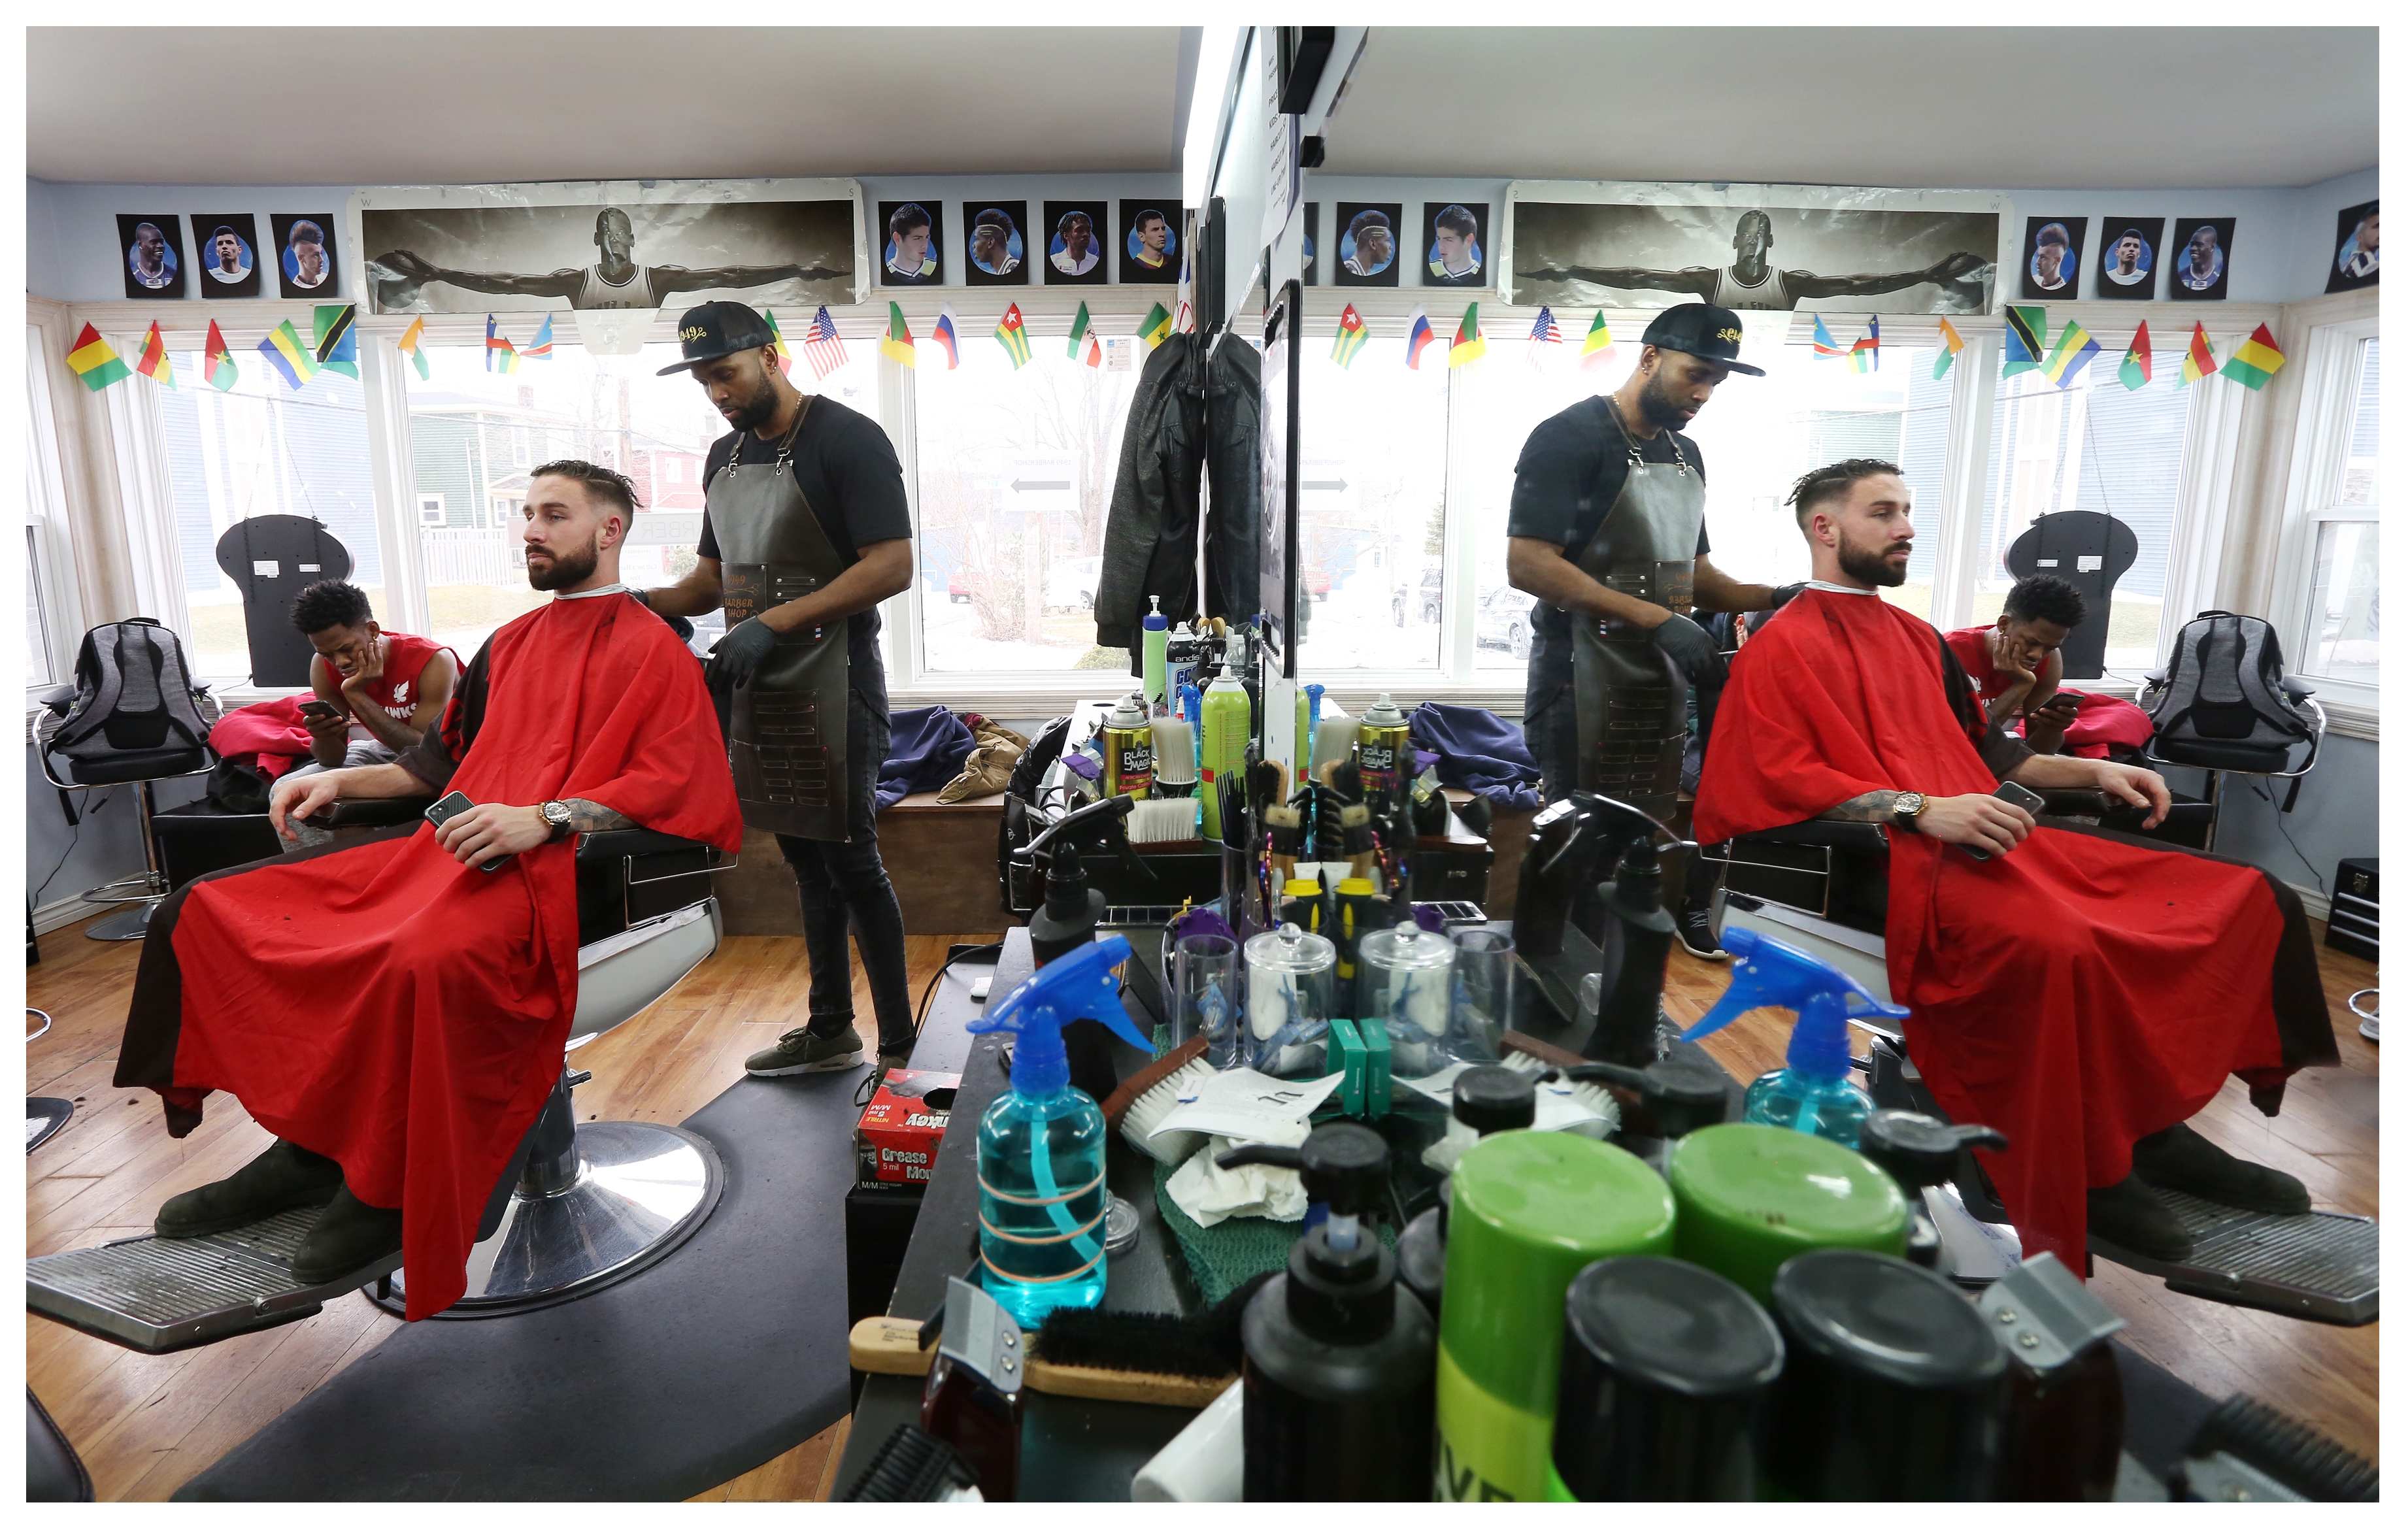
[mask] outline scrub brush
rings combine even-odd
[[[1177,1165],[1204,1143],[1205,1135],[1192,1131],[1177,1131],[1158,1138],[1148,1138],[1150,1131],[1161,1123],[1183,1096],[1191,1095],[1215,1074],[1205,1058],[1209,1040],[1199,1034],[1178,1047],[1124,1083],[1105,1100],[1103,1106],[1107,1126],[1119,1126],[1124,1138],[1140,1152],[1168,1165]]]
[[[1619,1105],[1605,1086],[1590,1081],[1569,1082],[1569,1095],[1573,1102],[1598,1114],[1602,1126],[1591,1137],[1604,1137],[1612,1134],[1620,1123]],[[1506,1068],[1537,1079],[1549,1072],[1557,1072],[1557,1079],[1541,1085],[1565,1086],[1558,1068],[1526,1052],[1508,1048],[1503,1050],[1499,1062]],[[1571,1132],[1590,1134],[1587,1125]]]
[[[1134,845],[1182,845],[1200,842],[1200,813],[1198,802],[1193,798],[1146,799],[1136,803],[1125,823],[1128,840]]]

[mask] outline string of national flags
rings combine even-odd
[[[314,307],[309,336],[305,337],[288,319],[259,342],[257,350],[292,389],[298,389],[322,371],[358,378],[354,305],[332,305]],[[178,387],[172,360],[158,321],[152,321],[131,367],[90,323],[84,324],[68,357],[68,365],[92,392],[97,392],[136,373],[171,391]],[[202,351],[204,379],[222,392],[236,386],[239,371],[218,322],[209,321]]]

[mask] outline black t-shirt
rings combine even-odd
[[[1594,534],[1624,487],[1629,465],[1626,436],[1604,396],[1586,399],[1542,421],[1527,437],[1516,465],[1516,478],[1509,509],[1508,536],[1553,541],[1575,557]],[[1664,429],[1652,439],[1639,441],[1641,458],[1650,463],[1674,464],[1675,440],[1690,469],[1705,479],[1702,454],[1694,439]],[[1532,625],[1541,634],[1568,637],[1570,627],[1569,613],[1542,603],[1532,611]],[[1696,555],[1707,555],[1709,538],[1701,522]]]
[[[873,419],[823,395],[812,401],[789,464],[824,532],[846,565],[857,562],[861,546],[910,536],[912,530],[899,460],[885,432]],[[707,455],[705,482],[710,481],[733,456],[738,464],[768,464],[776,460],[777,445],[746,429],[720,438]],[[850,658],[856,667],[878,663],[879,612],[874,606],[849,618]],[[707,507],[696,552],[702,559],[723,560]]]

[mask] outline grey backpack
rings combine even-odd
[[[178,636],[150,617],[137,617],[93,628],[83,639],[75,666],[75,700],[47,746],[50,751],[71,759],[99,759],[122,752],[170,749],[203,749],[210,725],[200,708],[204,690],[193,685]]]

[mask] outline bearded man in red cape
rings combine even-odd
[[[475,806],[443,822],[319,848],[195,881],[161,905],[147,932],[115,1082],[161,1091],[173,1135],[190,1133],[209,1090],[229,1091],[279,1142],[232,1177],[170,1198],[155,1225],[166,1238],[220,1233],[293,1207],[324,1205],[294,1260],[296,1281],[320,1284],[402,1251],[410,1319],[440,1312],[465,1291],[465,1264],[485,1203],[557,1078],[579,991],[575,835],[633,825],[737,850],[740,818],[719,727],[697,661],[673,631],[618,583],[619,556],[636,506],[626,478],[581,461],[539,465],[530,479],[523,533],[529,584],[556,597],[495,632],[467,667],[438,725],[394,763],[281,781],[270,800],[276,830],[340,798],[422,798],[459,792]]]
[[[2295,1177],[2229,1156],[2185,1125],[2237,1074],[2270,1116],[2292,1070],[2339,1061],[2306,922],[2295,892],[2258,868],[2128,835],[2036,821],[1992,792],[2000,778],[2033,788],[2097,789],[2163,821],[2171,797],[2156,773],[2103,761],[2037,754],[1988,724],[1963,668],[1931,626],[1878,596],[1903,581],[1913,537],[1910,493],[1896,465],[1852,459],[1807,475],[1791,496],[1813,556],[1814,581],[1741,648],[1724,692],[1696,804],[1696,836],[1705,843],[1816,818],[1876,822],[1891,827],[1885,948],[1892,999],[1909,1007],[1908,1053],[1951,1118],[1998,1128],[2011,1143],[1984,1160],[2029,1254],[2050,1249],[2069,1267],[2083,1268],[2086,1232],[2171,1262],[2190,1253],[2190,1237],[2155,1187],[2267,1212],[2306,1212],[2309,1198]]]

